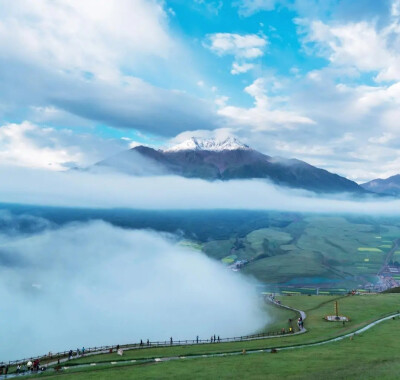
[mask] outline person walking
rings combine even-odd
[[[22,365],[18,364],[16,370],[16,372],[18,375],[21,371],[21,366]]]
[[[27,370],[30,371],[32,366],[32,362],[33,361],[29,360],[26,365],[27,366]]]

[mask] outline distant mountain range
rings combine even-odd
[[[97,163],[96,167],[106,167],[127,173],[136,174],[138,170],[137,163],[139,158],[141,174],[166,174],[172,174],[190,178],[199,178],[209,180],[222,180],[262,178],[267,179],[277,184],[292,188],[299,188],[321,193],[332,193],[345,192],[363,194],[367,195],[368,191],[354,182],[338,175],[313,166],[305,162],[295,159],[287,159],[265,155],[253,149],[234,138],[228,138],[222,141],[211,139],[204,139],[192,138],[171,148],[158,150],[144,146],[138,146]]]
[[[363,188],[371,192],[395,196],[400,196],[400,175],[395,175],[385,179],[375,179],[361,185]]]

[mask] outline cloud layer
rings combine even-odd
[[[357,199],[348,194],[344,194],[320,196],[310,192],[279,187],[261,179],[253,180],[209,181],[172,176],[133,176],[110,172],[81,172],[77,171],[61,172],[52,172],[22,168],[0,168],[0,180],[2,184],[0,196],[3,202],[53,206],[107,208],[122,207],[144,209],[250,209],[313,212],[396,214],[400,206],[400,200],[373,197]]]
[[[269,319],[264,313],[253,285],[239,275],[234,273],[200,253],[181,248],[156,233],[124,230],[99,221],[85,224],[72,224],[59,229],[52,229],[36,234],[13,236],[1,235],[0,297],[2,301],[2,321],[0,332],[4,343],[0,348],[0,359],[5,360],[46,353],[99,345],[129,343],[144,340],[194,339],[198,335],[207,340],[214,333],[223,337],[250,333],[264,326]]]
[[[78,118],[82,123],[101,124],[119,128],[129,128],[165,136],[170,136],[193,127],[212,128],[218,125],[213,105],[172,86],[157,85],[141,77],[157,77],[161,71],[166,75],[181,75],[180,65],[187,66],[185,50],[168,26],[168,17],[160,0],[137,1],[118,0],[111,3],[107,1],[70,1],[62,0],[55,2],[46,0],[35,2],[17,0],[1,7],[0,24],[0,84],[2,91],[0,98],[0,116],[4,119],[19,120],[23,117],[28,120],[48,117],[45,111],[51,109],[64,114],[64,124],[73,117]],[[24,46],[24,49],[15,49],[15,46]]]

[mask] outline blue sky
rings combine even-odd
[[[104,0],[12,1],[0,0],[0,163],[61,170],[72,165],[85,166],[116,152],[139,143],[157,147],[176,143],[191,136],[221,138],[232,135],[255,148],[270,155],[298,158],[360,182],[399,173],[400,159],[400,4],[399,0],[239,0],[230,2],[215,0],[118,0],[111,2]]]

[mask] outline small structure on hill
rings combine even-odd
[[[350,320],[347,316],[339,315],[339,310],[338,301],[335,301],[334,304],[334,310],[335,314],[333,315],[329,315],[325,316],[325,320],[329,321],[338,322],[346,322]]]

